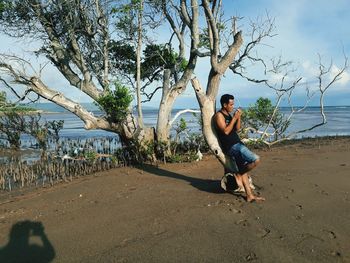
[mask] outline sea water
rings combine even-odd
[[[83,121],[73,114],[54,104],[50,103],[41,103],[35,107],[44,111],[41,115],[41,121],[64,120],[64,125],[59,134],[61,138],[79,139],[109,137],[116,137],[118,136],[114,133],[98,129],[92,130],[85,130]],[[296,138],[318,137],[327,136],[337,136],[350,135],[350,106],[326,106],[324,109],[326,116],[327,123],[312,130],[297,134]],[[291,124],[287,130],[287,134],[312,127],[312,126],[322,122],[322,118],[319,107],[310,107],[298,113],[294,113],[291,119]],[[200,132],[200,114],[186,113],[178,117],[173,126],[173,130],[176,126],[182,117],[185,119],[189,133],[196,133]],[[158,109],[146,108],[143,111],[145,125],[155,127],[157,122]],[[83,105],[96,116],[101,116],[102,112],[97,107],[92,104]],[[279,110],[287,117],[290,113],[290,108],[284,107]],[[22,144],[26,145],[26,141],[31,137],[27,135],[21,136]],[[174,109],[171,114],[173,116],[182,109]],[[174,130],[171,132],[174,134]]]

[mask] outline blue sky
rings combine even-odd
[[[350,17],[350,6],[347,0],[336,0],[332,1],[318,0],[299,0],[291,1],[269,0],[223,0],[225,16],[229,17],[233,15],[243,17],[240,23],[240,28],[245,33],[250,19],[254,20],[258,17],[264,17],[267,12],[270,17],[275,18],[275,37],[264,42],[258,51],[264,58],[282,56],[283,59],[293,61],[299,75],[303,77],[303,83],[309,83],[309,88],[314,88],[317,74],[318,60],[319,53],[327,66],[332,59],[334,66],[331,71],[336,72],[344,62],[343,51],[350,57]],[[240,106],[248,106],[261,96],[274,100],[275,95],[271,90],[240,79],[228,71],[223,78],[218,95],[226,93],[233,93],[238,100]],[[327,92],[325,101],[326,105],[350,105],[350,72],[348,69],[342,79]],[[55,69],[48,67],[43,75],[43,79],[49,86],[70,94],[74,100],[83,101],[88,101],[87,97],[78,92],[72,92],[67,81],[63,79]],[[35,48],[29,43],[16,42],[0,35],[1,46],[0,52],[8,52],[22,54]],[[174,105],[181,108],[188,107],[194,108],[198,107],[190,84],[184,94]],[[207,60],[201,60],[195,72],[202,85],[205,86],[209,69]],[[294,104],[303,105],[305,98],[305,85],[295,91]],[[258,70],[253,67],[248,71],[252,77],[260,74]],[[146,105],[157,107],[159,96],[152,102]],[[312,105],[316,105],[318,98],[314,98]],[[249,37],[244,35],[244,40]],[[164,34],[160,31],[159,35]]]
[[[260,55],[267,58],[281,55],[284,60],[291,60],[299,71],[298,75],[303,77],[302,83],[309,83],[310,88],[316,88],[315,84],[318,65],[318,54],[322,57],[322,61],[328,66],[332,59],[334,65],[333,70],[339,69],[344,62],[343,49],[347,56],[350,56],[350,17],[350,4],[345,0],[326,1],[322,0],[301,0],[291,1],[267,0],[224,0],[225,15],[236,15],[243,18],[241,22],[241,29],[246,33],[249,20],[254,20],[258,17],[263,18],[267,12],[275,21],[275,30],[276,36],[264,42],[265,45],[258,49]],[[259,96],[268,97],[273,100],[276,96],[270,89],[241,80],[230,73],[226,73],[222,81],[219,94],[232,93],[239,98],[241,106],[246,106],[255,102]],[[348,69],[339,82],[326,92],[325,105],[350,105],[350,72]],[[305,84],[295,91],[294,105],[302,105],[305,101]],[[315,96],[311,105],[317,105],[319,99]],[[250,76],[260,75],[252,68]],[[204,86],[206,80],[203,75],[200,79]],[[188,103],[193,99],[182,99]]]

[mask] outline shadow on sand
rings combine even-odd
[[[9,240],[8,244],[0,249],[0,262],[13,263],[22,263],[27,262],[40,263],[44,263],[51,262],[55,257],[55,251],[52,245],[48,239],[44,231],[44,228],[41,222],[36,222],[27,220],[18,222],[12,226],[9,236]]]
[[[220,186],[220,180],[203,179],[187,176],[170,171],[151,165],[147,164],[143,164],[142,166],[137,166],[137,168],[144,171],[158,176],[174,178],[175,179],[182,180],[187,182],[194,187],[202,191],[211,193],[220,194],[225,193],[225,192]]]

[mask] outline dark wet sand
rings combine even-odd
[[[213,156],[205,156],[203,161],[194,163],[162,165],[158,167],[146,166],[142,168],[122,168],[77,179],[70,183],[64,183],[51,187],[0,194],[0,262],[33,257],[33,251],[45,262],[85,262],[294,262],[350,262],[350,138],[308,140],[281,146],[268,150],[254,150],[262,157],[262,163],[252,174],[259,193],[267,199],[262,203],[246,203],[242,197],[223,192],[218,183],[224,170]],[[22,221],[39,222],[44,228],[44,232],[30,229],[29,224],[17,224]],[[11,228],[18,229],[19,237],[14,231],[10,234]]]

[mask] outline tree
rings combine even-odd
[[[21,134],[25,133],[26,129],[25,120],[24,116],[14,111],[8,111],[1,115],[0,116],[0,133],[6,136],[0,139],[4,139],[8,141],[10,145],[10,149],[11,148],[16,150],[20,148],[20,144],[21,144],[20,140]]]
[[[178,96],[183,93],[191,79],[202,114],[203,133],[211,149],[222,163],[233,168],[233,164],[221,151],[211,119],[215,112],[215,102],[219,89],[222,76],[230,69],[232,73],[253,82],[269,84],[266,79],[258,80],[247,76],[245,62],[266,63],[260,58],[252,55],[254,50],[266,38],[273,37],[274,21],[268,17],[261,23],[252,23],[250,40],[243,44],[243,33],[236,29],[239,18],[233,17],[224,21],[222,12],[223,0],[181,0],[177,3],[173,1],[158,0],[146,1],[141,0],[119,1],[95,0],[73,0],[55,1],[33,0],[1,0],[0,19],[2,32],[19,39],[28,38],[35,40],[41,45],[36,54],[45,57],[54,65],[73,88],[86,94],[102,107],[106,115],[95,116],[80,104],[69,98],[69,94],[63,94],[46,85],[41,78],[41,69],[36,69],[26,60],[10,55],[0,54],[0,79],[5,86],[16,94],[21,101],[32,92],[69,110],[84,121],[86,129],[102,129],[118,133],[125,144],[143,145],[139,142],[153,141],[157,137],[158,144],[170,144],[171,111]],[[155,136],[153,128],[142,125],[140,95],[150,100],[159,89],[162,93],[160,103]],[[113,109],[118,108],[120,103],[128,102],[128,94],[124,92],[122,97],[117,96],[118,87],[132,86],[137,93],[139,120],[135,118],[130,110],[124,112],[122,118],[113,114]],[[145,24],[156,25],[165,20],[171,31],[168,43],[159,43],[148,39],[145,33]],[[209,58],[210,68],[205,90],[197,79],[193,77],[197,63],[200,58]],[[279,94],[289,94],[293,88],[279,90],[272,86]],[[16,92],[17,84],[26,87],[23,95]],[[142,58],[140,52],[140,47],[144,47]]]
[[[42,150],[41,158],[45,157],[45,154],[48,147],[49,138],[53,138],[57,146],[59,139],[59,131],[63,128],[64,120],[56,121],[41,121],[41,117],[40,113],[36,114],[28,114],[24,111],[14,110],[11,107],[9,110],[5,111],[0,116],[0,135],[3,135],[1,139],[9,142],[10,148],[15,150],[19,150],[21,145],[21,134],[27,134],[31,136],[36,139],[38,147]]]
[[[124,51],[128,58],[128,60],[125,65],[120,65],[122,61],[117,52],[113,54],[116,64],[120,66],[119,70],[122,70],[125,75],[129,75],[129,84],[135,87],[137,110],[137,114],[138,116],[137,121],[140,128],[144,128],[143,121],[143,117],[141,99],[141,56],[144,30],[143,25],[144,0],[131,0],[122,5],[118,9],[114,8],[112,12],[117,16],[119,20],[116,26],[118,29],[122,31],[125,39],[123,39],[113,44],[117,51],[120,47],[122,52]]]
[[[1,31],[15,38],[23,39],[28,37],[41,45],[36,54],[46,57],[59,71],[70,84],[72,88],[79,90],[87,95],[95,101],[99,101],[106,96],[110,96],[112,87],[110,83],[115,81],[110,75],[110,52],[111,34],[109,30],[111,26],[111,4],[107,1],[91,0],[83,1],[79,0],[49,1],[32,0],[18,1],[2,0],[0,17],[1,23]],[[64,94],[46,85],[41,78],[42,69],[36,69],[27,61],[16,56],[1,54],[0,59],[0,68],[2,76],[6,74],[7,78],[1,78],[2,83],[16,94],[20,99],[24,99],[28,94],[33,92],[46,99],[59,105],[73,113],[84,121],[86,129],[102,129],[118,133],[126,141],[132,139],[136,130],[135,122],[130,112],[122,122],[112,122],[105,116],[95,116],[87,110],[78,102],[74,101],[69,97],[69,93]],[[22,96],[16,91],[18,85],[25,86],[25,91]]]
[[[0,92],[0,109],[2,109],[6,107],[8,103],[7,104],[6,97],[6,93],[4,92]]]
[[[157,1],[150,1],[149,6],[149,13],[152,9],[154,14],[161,14],[161,19],[159,20],[168,22],[172,33],[169,39],[168,43],[162,44],[154,43],[149,40],[144,50],[144,57],[141,66],[141,78],[144,82],[144,86],[136,89],[141,91],[142,95],[146,96],[146,101],[151,100],[158,90],[162,91],[161,99],[159,107],[156,129],[158,143],[165,143],[168,147],[168,153],[170,145],[171,111],[178,96],[184,92],[196,66],[198,54],[197,49],[199,39],[197,34],[198,28],[199,7],[194,5],[188,6],[187,1],[180,1],[180,5],[176,5],[171,1],[159,0]],[[190,40],[189,54],[186,57],[186,31],[193,32],[195,37]],[[128,69],[125,73],[129,75],[128,78],[131,79],[130,75],[135,74],[131,67],[125,67]],[[151,88],[151,91],[147,91],[149,85],[160,82],[159,86]],[[174,42],[178,44],[178,48],[175,51]],[[151,19],[154,23],[153,15]],[[130,62],[134,59],[130,57]]]
[[[63,128],[64,122],[63,120],[55,120],[47,122],[47,124],[48,128],[51,134],[51,135],[55,141],[57,147],[59,140],[59,133],[62,128]]]
[[[5,92],[0,92],[0,135],[2,135],[0,138],[9,142],[11,148],[17,150],[20,148],[21,142],[21,134],[26,133],[27,129],[26,128],[27,126],[25,116],[26,111],[33,111],[34,109],[29,108],[21,106],[18,106],[8,101],[7,97]]]
[[[215,103],[220,85],[221,78],[234,60],[243,43],[242,31],[236,32],[234,27],[233,29],[231,41],[229,43],[223,55],[220,50],[220,36],[219,9],[221,5],[221,1],[212,1],[211,3],[207,0],[202,0],[201,3],[204,9],[205,18],[207,23],[207,39],[208,39],[210,63],[211,68],[209,73],[205,92],[197,78],[193,78],[191,81],[195,91],[197,99],[199,103],[202,115],[203,134],[211,150],[223,165],[233,171],[237,171],[237,168],[230,158],[226,158],[225,154],[223,153],[218,141],[214,125],[212,122],[212,118],[215,113]],[[193,5],[198,5],[197,1],[193,1]]]
[[[297,135],[309,131],[326,124],[327,120],[324,108],[324,101],[325,95],[329,88],[333,86],[336,82],[340,80],[345,71],[348,67],[348,58],[344,53],[344,60],[343,65],[339,68],[335,68],[332,61],[327,67],[319,54],[318,69],[318,73],[315,77],[317,81],[302,83],[302,78],[299,72],[292,67],[293,63],[289,61],[284,63],[281,58],[271,59],[271,66],[268,70],[266,61],[264,62],[265,74],[272,73],[272,77],[260,80],[250,78],[245,76],[245,78],[254,83],[262,83],[275,92],[276,96],[274,106],[270,100],[261,98],[257,101],[256,105],[250,108],[245,119],[248,125],[245,130],[255,133],[255,138],[245,138],[244,141],[254,141],[258,140],[268,146],[293,138]],[[320,121],[317,123],[305,123],[305,126],[299,130],[293,130],[287,129],[291,122],[294,115],[301,113],[307,108],[311,100],[318,96],[320,115]],[[305,101],[304,105],[294,106],[292,100],[294,93],[297,89],[304,89],[305,93]],[[286,101],[291,112],[282,114],[279,109],[282,100]],[[268,80],[272,79],[276,81]]]
[[[207,27],[202,33],[203,46],[210,49],[204,54],[209,55],[211,68],[208,77],[205,91],[197,78],[193,78],[191,82],[201,109],[202,116],[203,134],[211,150],[223,165],[232,171],[237,171],[237,167],[224,155],[218,142],[214,125],[212,122],[212,117],[215,112],[215,101],[220,85],[221,78],[229,68],[234,75],[237,75],[251,82],[264,84],[276,92],[277,97],[277,101],[269,118],[264,120],[266,126],[262,132],[261,139],[265,141],[268,145],[284,140],[289,139],[296,134],[318,127],[326,123],[326,118],[324,113],[323,104],[324,95],[328,88],[332,86],[341,77],[348,65],[346,55],[343,67],[334,75],[328,83],[324,84],[327,75],[328,77],[333,64],[326,68],[321,61],[319,62],[318,90],[320,94],[320,112],[322,116],[322,121],[318,124],[286,136],[279,140],[278,136],[284,132],[289,122],[291,117],[296,112],[293,107],[290,115],[284,120],[279,113],[278,108],[283,97],[287,96],[290,103],[293,92],[300,82],[302,78],[298,76],[287,85],[286,79],[291,70],[289,62],[282,62],[281,58],[273,61],[271,69],[266,69],[266,61],[254,54],[254,49],[260,45],[264,39],[273,37],[274,21],[267,16],[266,20],[251,24],[250,40],[243,45],[243,39],[242,32],[236,30],[237,17],[231,18],[232,26],[229,31],[230,41],[224,41],[229,38],[223,34],[222,30],[225,26],[220,19],[220,8],[222,5],[222,1],[217,1],[201,0],[201,5],[204,10]],[[283,73],[279,83],[275,84],[271,84],[268,78],[260,79],[248,76],[246,62],[253,64],[260,63],[264,68],[263,74],[267,77],[268,72],[279,74],[281,69],[287,67],[287,70]],[[277,127],[275,141],[272,143],[266,142],[267,130],[271,125]],[[192,1],[191,5],[198,5],[198,1]],[[222,42],[227,43],[225,47]],[[271,113],[272,107],[269,108]]]
[[[291,122],[287,117],[285,117],[281,111],[273,105],[270,99],[260,97],[255,104],[250,106],[244,113],[242,118],[245,128],[242,129],[246,132],[247,131],[256,132],[267,126],[272,125],[272,130],[271,134],[274,138],[274,141],[277,141],[284,133],[289,126]]]
[[[47,58],[70,84],[71,88],[81,91],[98,103],[111,97],[114,88],[113,83],[121,80],[123,76],[130,80],[128,84],[132,86],[136,76],[139,120],[135,119],[129,110],[124,119],[117,122],[113,121],[107,113],[103,116],[95,116],[84,108],[79,102],[71,100],[68,93],[64,94],[55,90],[44,83],[41,76],[42,68],[36,69],[27,61],[14,55],[0,54],[0,72],[7,78],[0,77],[3,84],[17,95],[19,100],[26,98],[28,94],[33,93],[61,106],[76,115],[85,122],[85,129],[102,129],[118,133],[125,144],[133,140],[140,141],[152,141],[154,137],[153,129],[142,125],[142,112],[140,104],[140,92],[150,100],[157,90],[162,90],[162,96],[156,130],[158,140],[169,144],[169,140],[171,111],[176,98],[185,90],[195,68],[197,56],[196,52],[198,43],[198,6],[192,6],[187,10],[186,1],[181,1],[181,8],[176,8],[174,4],[163,0],[148,3],[148,10],[153,10],[155,14],[160,14],[169,24],[174,33],[166,44],[158,44],[148,43],[144,52],[144,61],[140,57],[140,51],[143,29],[142,18],[152,17],[144,12],[143,1],[127,1],[123,2],[98,0],[74,0],[56,1],[26,0],[22,1],[2,0],[0,18],[2,32],[12,37],[21,39],[29,38],[34,40],[41,45],[36,54]],[[194,32],[195,38],[190,41],[190,53],[186,59],[185,33],[187,29]],[[129,45],[125,32],[128,28],[128,35],[138,32],[136,45]],[[126,20],[125,12],[132,12],[137,14],[137,27],[130,19]],[[150,93],[146,93],[145,88],[159,80],[161,84]],[[175,52],[173,46],[174,35],[179,44],[179,51]],[[25,86],[25,92],[21,95],[17,90],[18,85]],[[143,87],[140,86],[140,79],[144,81]],[[117,30],[111,32],[112,27]],[[135,46],[137,51],[135,56]]]

